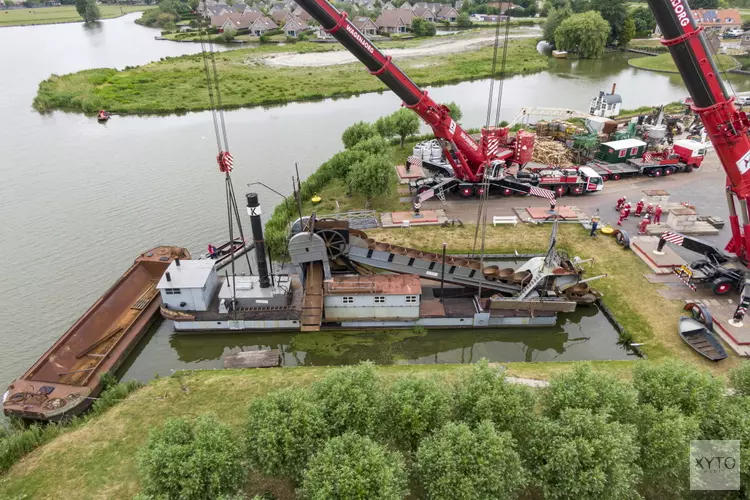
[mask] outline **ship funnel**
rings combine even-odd
[[[175,261],[176,267],[180,267],[181,263],[180,265],[180,260],[179,258],[175,258]]]
[[[261,289],[270,287],[268,268],[266,261],[266,255],[261,217],[261,209],[257,193],[246,193],[247,205],[247,211],[251,221],[251,227],[255,243],[255,252]]]
[[[613,83],[612,87],[611,94],[615,94],[616,87],[616,83]]]
[[[169,272],[166,272],[166,278],[167,282],[171,282],[171,276]]]

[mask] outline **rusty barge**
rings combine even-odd
[[[160,246],[138,256],[133,264],[65,333],[33,366],[11,384],[3,396],[3,410],[6,415],[30,420],[57,421],[79,414],[90,406],[101,390],[100,378],[103,373],[116,371],[159,315],[161,299],[155,285],[173,261],[191,258],[187,249],[171,246]]]

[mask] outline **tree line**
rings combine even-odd
[[[308,387],[281,390],[253,400],[248,409],[246,423],[240,431],[225,426],[216,416],[171,420],[153,431],[137,458],[143,492],[149,498],[179,499],[226,498],[245,488],[249,469],[268,477],[285,477],[294,482],[299,499],[400,499],[405,497],[454,500],[532,498],[593,500],[639,498],[666,500],[691,497],[689,452],[691,440],[741,440],[740,491],[722,492],[721,498],[745,498],[750,491],[750,365],[745,363],[730,373],[731,395],[727,395],[724,381],[681,362],[636,362],[629,382],[592,370],[588,364],[578,364],[573,371],[555,376],[546,389],[534,389],[508,382],[500,371],[483,360],[462,372],[452,384],[443,379],[407,375],[386,383],[370,363],[336,369]]]

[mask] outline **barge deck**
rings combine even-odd
[[[155,285],[174,259],[190,259],[187,249],[171,246],[160,246],[140,255],[133,264],[67,331],[29,370],[11,384],[3,397],[3,413],[31,420],[56,421],[79,414],[89,407],[101,390],[100,376],[107,372],[115,372],[159,315],[161,299]]]

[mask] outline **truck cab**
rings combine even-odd
[[[684,139],[675,141],[673,145],[673,150],[680,157],[681,161],[690,166],[696,168],[700,166],[706,154],[706,145],[694,140]]]
[[[581,166],[578,170],[580,177],[581,181],[586,184],[585,191],[590,192],[594,192],[603,190],[603,180],[601,176],[590,167],[585,166]]]

